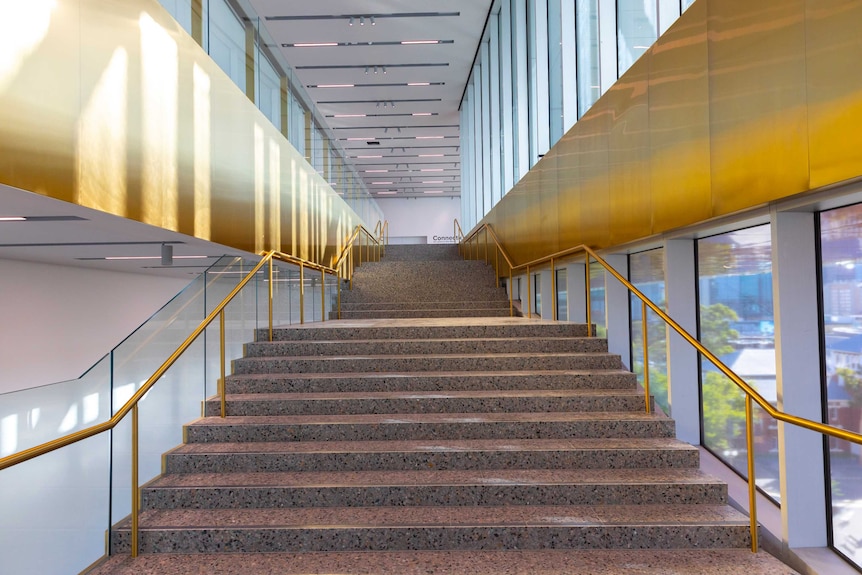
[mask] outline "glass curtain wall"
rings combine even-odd
[[[763,225],[698,240],[698,284],[700,339],[703,344],[774,406],[777,401],[770,225]],[[747,477],[744,393],[707,360],[702,359],[701,372],[703,444],[742,475]],[[777,423],[756,405],[754,411],[754,442],[757,484],[770,498],[780,501]]]
[[[556,289],[557,319],[561,321],[568,321],[568,306],[567,297],[568,293],[567,282],[567,268],[556,270]]]
[[[862,286],[862,248],[858,239],[862,233],[862,205],[855,205],[820,213],[821,270],[825,389],[827,424],[862,433]],[[862,446],[831,438],[828,440],[830,500],[828,507],[831,511],[832,546],[859,566],[862,562]]]
[[[335,162],[326,159],[333,157],[341,159],[342,170],[351,174],[355,190],[349,195],[345,187],[336,190],[361,218],[372,225],[383,218],[382,212],[351,165],[343,162],[346,155],[313,105],[289,65],[279,53],[270,51],[266,46],[276,45],[255,14],[244,13],[237,3],[230,0],[208,0],[202,3],[203,19],[201,44],[210,56],[241,90],[248,95],[269,120],[323,177],[328,177]],[[193,14],[192,0],[158,0],[188,34],[192,34],[194,19],[201,16]],[[253,69],[248,68],[249,57],[254,61]]]
[[[583,116],[601,94],[599,48],[599,7],[598,0],[576,0],[576,15],[578,107],[578,117]]]
[[[563,104],[563,58],[562,29],[563,25],[561,5],[561,0],[548,0],[548,18],[547,27],[548,31],[549,103],[550,125],[550,141],[552,146],[562,137],[564,129]]]
[[[656,0],[617,0],[617,11],[618,37],[617,43],[618,51],[618,75],[622,76],[627,69],[655,42],[658,36],[658,17],[657,10],[658,6]]]
[[[646,321],[647,325],[647,350],[650,380],[650,392],[655,398],[656,403],[666,414],[670,414],[668,402],[667,351],[667,330],[665,322],[652,311],[647,309]],[[645,296],[665,310],[664,250],[661,248],[631,255],[629,259],[630,280]],[[643,383],[644,376],[643,339],[643,307],[640,299],[631,294],[630,299],[631,309],[630,313],[631,321],[632,352],[633,364],[639,383]]]

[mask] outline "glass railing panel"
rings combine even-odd
[[[0,457],[4,457],[105,421],[111,417],[110,356],[106,356],[79,379],[12,392],[0,395]]]
[[[595,335],[599,337],[607,337],[606,305],[605,296],[606,276],[607,272],[602,265],[596,262],[592,262],[589,267],[590,281],[590,297],[591,315],[590,320],[596,327]]]
[[[109,518],[109,434],[105,433],[4,470],[0,473],[0,570],[5,575],[63,575],[80,572],[105,554],[105,536]]]

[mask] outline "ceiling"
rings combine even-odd
[[[188,279],[202,272],[223,255],[251,255],[228,247],[98,211],[21,190],[0,184],[0,260],[14,260],[107,270],[118,272],[137,273]],[[161,264],[162,243],[172,246],[173,260],[172,265],[166,266]],[[2,221],[11,216],[27,217],[27,221]]]
[[[428,4],[411,0],[319,0],[312,2],[293,0],[249,0],[275,44],[292,67],[374,197],[460,196],[460,163],[459,106],[492,0],[436,0]]]

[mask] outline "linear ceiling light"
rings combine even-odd
[[[350,118],[361,117],[365,117],[368,115],[364,114],[336,114],[331,117],[338,118]]]
[[[5,222],[12,221],[26,221],[26,217],[16,216],[0,216],[0,222],[7,221]]]
[[[410,83],[407,83],[407,86],[428,86],[432,85],[428,82],[414,82]]]
[[[417,136],[414,138],[418,140],[427,139],[443,139],[446,137],[441,135],[439,136]]]
[[[377,194],[382,195],[393,195],[398,193],[395,191],[378,191]]]
[[[433,168],[429,168],[425,169],[421,169],[420,171],[423,172],[443,172],[444,170],[445,169]]]
[[[387,173],[390,171],[386,169],[375,169],[373,170],[365,170],[365,173]]]
[[[375,181],[370,183],[373,185],[391,185],[394,183],[391,181]]]
[[[438,40],[415,40],[413,41],[403,41],[399,42],[403,45],[429,44],[437,44],[441,42]]]
[[[108,260],[161,260],[163,256],[120,256],[106,257],[101,259]],[[172,256],[173,259],[204,259],[217,256],[194,255],[192,256]]]
[[[361,159],[373,159],[382,158],[382,155],[358,155],[354,158]]]
[[[356,85],[352,84],[321,84],[317,85],[310,85],[309,88],[352,88]]]
[[[291,44],[288,46],[299,47],[332,47],[340,45],[338,42],[322,42],[320,43],[297,43]]]
[[[427,190],[423,192],[427,194],[440,194],[445,192],[442,190]]]

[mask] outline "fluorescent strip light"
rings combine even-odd
[[[414,138],[418,140],[421,139],[444,139],[444,136],[418,136]]]
[[[440,40],[417,40],[413,41],[401,41],[402,46],[403,45],[427,44],[438,44]]]
[[[352,137],[345,140],[350,141],[363,141],[376,140],[376,138],[374,137],[369,137],[365,138],[361,137]]]
[[[421,158],[424,157],[444,157],[444,154],[421,154],[417,156]]]
[[[378,191],[377,194],[382,195],[393,195],[398,193],[395,191]]]
[[[367,115],[365,114],[336,114],[332,117],[337,118],[346,118],[363,117],[367,117]]]
[[[26,217],[16,216],[0,216],[0,221],[26,221]]]
[[[322,43],[294,43],[293,46],[296,47],[325,47],[338,46],[338,42],[324,42]]]
[[[445,170],[443,169],[433,168],[435,169],[422,169],[419,171],[424,172],[442,172]]]
[[[382,158],[382,155],[357,155],[359,156],[355,156],[355,158],[360,159],[369,159]]]
[[[387,173],[390,171],[386,169],[376,169],[374,170],[365,170],[365,173]]]
[[[428,82],[414,82],[410,83],[407,83],[407,86],[430,86],[430,83]]]
[[[431,190],[429,191],[427,190],[423,192],[426,194],[440,194],[445,192],[442,190]]]
[[[391,185],[394,183],[391,181],[374,181],[376,182],[371,182],[373,186],[374,185]]]
[[[412,113],[412,116],[432,116],[432,113],[428,112],[429,113]]]
[[[351,88],[356,86],[353,84],[321,84],[319,85],[314,85],[310,87],[321,88]]]
[[[441,184],[445,182],[441,180],[435,180],[433,181],[422,181],[423,184]]]
[[[160,260],[162,256],[115,256],[113,257],[105,257],[104,260]],[[214,256],[206,256],[201,255],[197,256],[173,256],[173,259],[205,259]]]

